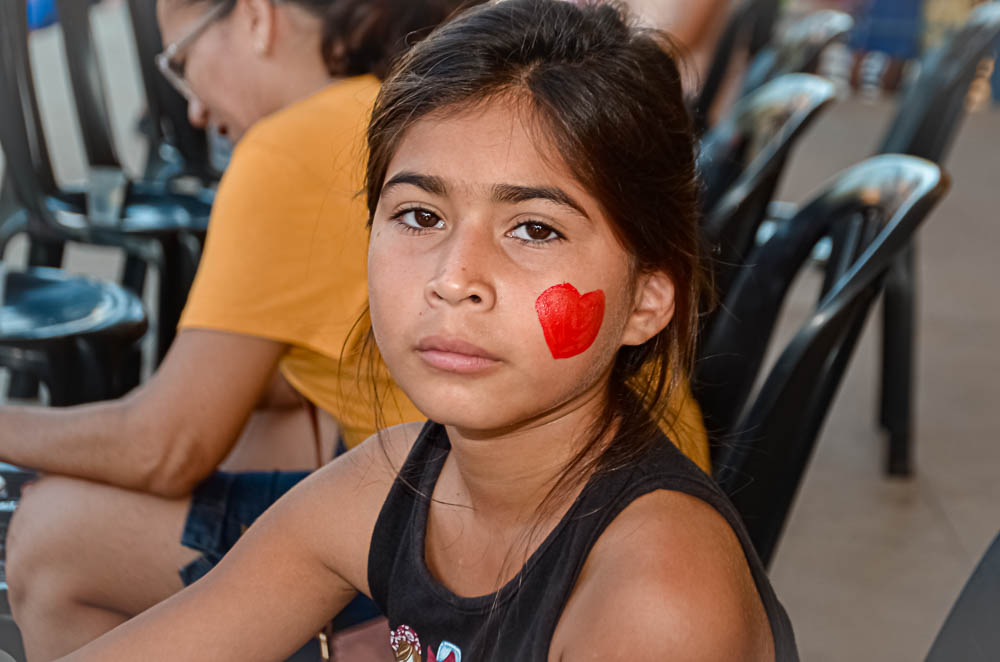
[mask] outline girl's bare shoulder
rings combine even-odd
[[[727,521],[709,504],[681,492],[658,490],[636,499],[611,523],[593,547],[562,616],[553,641],[550,660],[571,659],[600,650],[613,657],[627,651],[630,660],[659,660],[666,650],[677,660],[773,660],[773,645],[768,620],[738,539]]]

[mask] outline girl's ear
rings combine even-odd
[[[654,271],[640,276],[636,288],[633,309],[623,332],[622,343],[626,345],[641,345],[664,329],[673,317],[675,309],[675,288],[672,280],[664,271]]]
[[[249,25],[253,52],[260,57],[269,54],[273,45],[275,26],[275,9],[270,0],[241,0],[239,4]]]

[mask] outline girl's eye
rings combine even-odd
[[[439,218],[436,214],[424,209],[416,208],[403,211],[393,217],[393,218],[409,228],[416,230],[423,230],[443,227],[443,220]]]
[[[536,243],[545,243],[564,238],[561,234],[549,226],[543,223],[532,221],[522,223],[508,233],[508,236],[525,242]]]

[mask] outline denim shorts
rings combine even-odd
[[[236,543],[240,536],[269,506],[310,473],[305,471],[293,472],[274,471],[237,473],[215,472],[195,488],[181,539],[182,545],[200,552],[201,556],[179,570],[182,579],[186,586],[208,573]]]
[[[236,543],[239,538],[265,510],[311,472],[291,472],[275,471],[235,473],[215,472],[195,488],[181,539],[182,544],[201,553],[199,557],[178,571],[185,585],[189,585],[209,572]],[[334,629],[341,629],[379,615],[378,610],[367,597],[359,595],[334,621]]]

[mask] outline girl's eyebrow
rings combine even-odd
[[[440,177],[428,175],[423,175],[410,171],[402,171],[394,176],[385,183],[381,190],[380,195],[384,195],[389,189],[396,186],[408,184],[414,186],[434,195],[443,196],[447,194],[447,187],[444,180]]]
[[[507,203],[517,203],[532,200],[546,200],[567,207],[584,218],[589,218],[582,207],[578,204],[564,191],[557,187],[512,185],[508,184],[498,184],[493,187],[493,201]]]
[[[496,202],[514,204],[531,200],[545,200],[568,208],[585,218],[589,218],[581,206],[569,195],[559,187],[537,186],[527,186],[508,184],[498,184],[493,186],[492,199]],[[402,171],[391,178],[382,186],[381,194],[383,195],[393,187],[401,185],[411,185],[431,194],[441,196],[447,195],[448,188],[445,180],[441,177],[430,175],[424,175],[410,171]]]

